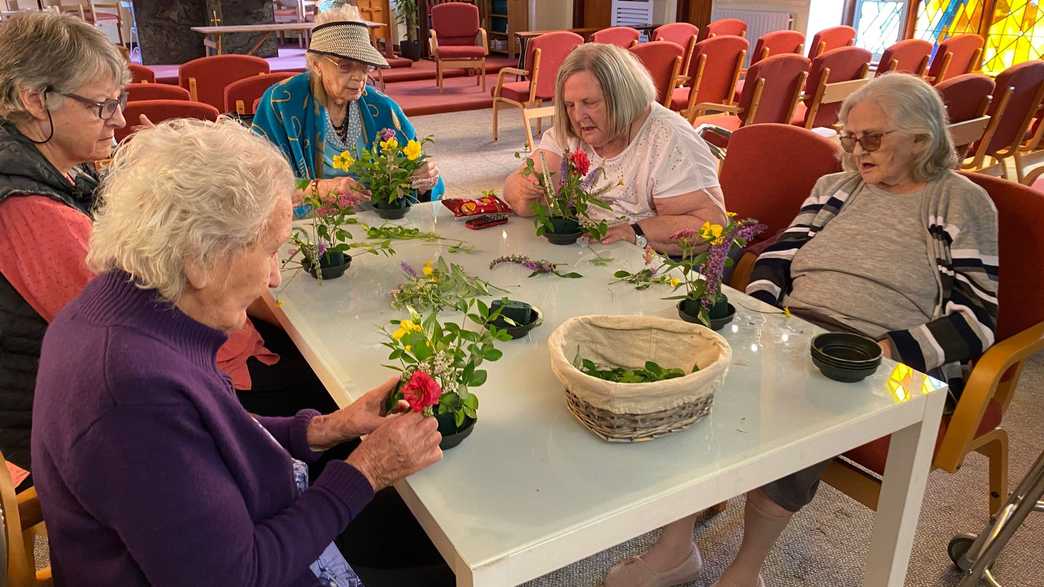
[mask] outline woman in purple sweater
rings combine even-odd
[[[347,407],[324,417],[309,409],[287,418],[252,417],[240,406],[228,378],[219,371],[214,356],[231,331],[245,324],[247,306],[280,280],[277,251],[290,235],[293,175],[279,151],[230,120],[208,123],[181,119],[140,132],[119,150],[103,188],[103,204],[96,217],[88,262],[98,277],[52,321],[44,340],[34,405],[32,448],[34,475],[49,533],[52,563],[56,584],[127,585],[314,585],[353,587],[363,585],[333,542],[379,490],[441,459],[435,420],[411,413],[382,417],[378,408],[395,381],[386,382]],[[309,488],[306,465],[328,447],[367,434],[347,460],[331,462]]]

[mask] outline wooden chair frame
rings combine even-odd
[[[481,85],[482,91],[486,91],[486,57],[489,53],[487,31],[480,26],[478,35],[481,40],[481,44],[485,54],[479,58],[439,58],[437,30],[430,29],[429,49],[436,66],[436,84],[440,89],[444,87],[443,78],[445,68],[464,68],[470,71],[477,70],[479,75],[475,85]]]
[[[1031,170],[1024,178],[1022,183],[1028,186],[1032,186],[1035,181],[1044,173],[1044,166],[1040,166]]]
[[[985,134],[976,151],[973,161],[969,165],[961,167],[967,169],[982,169],[986,154],[993,158],[1000,166],[1002,178],[1008,179],[1007,167],[1005,161],[1008,157],[1012,157],[1015,162],[1017,181],[1022,184],[1025,175],[1024,170],[1025,163],[1021,156],[1023,140],[1044,100],[1044,84],[1036,90],[1031,106],[1019,127],[1012,143],[994,152],[988,152],[989,143],[1002,118],[1014,88],[1010,87],[1003,90],[1000,104],[993,116],[995,120],[987,131],[988,138]]]
[[[820,81],[817,85],[817,89],[811,100],[806,116],[804,127],[810,129],[814,127],[814,122],[817,114],[822,105],[842,102],[849,96],[869,83],[873,79],[866,77],[869,70],[869,65],[864,63],[855,79],[831,83],[827,83],[831,72],[829,68],[824,68],[821,72]]]
[[[696,102],[702,81],[707,59],[707,54],[701,54],[698,58],[695,76],[690,80],[684,76],[681,77],[686,81],[691,81],[690,86],[690,92],[688,105],[682,114],[686,116],[690,121],[699,115],[696,110],[698,105]],[[735,100],[735,89],[741,74],[745,60],[747,51],[742,49],[738,54],[731,82],[725,97],[725,102],[721,105],[732,105]]]
[[[929,66],[929,57],[927,55],[923,57],[915,70],[914,75],[923,78],[927,78],[927,73]],[[897,65],[898,61],[899,60],[893,57],[887,64],[884,64],[884,68],[882,68],[882,64],[879,63],[876,71],[883,74],[893,70]]]
[[[501,103],[520,109],[528,148],[530,152],[535,152],[535,145],[530,120],[536,119],[540,125],[542,118],[552,117],[554,113],[554,106],[541,106],[542,102],[536,95],[537,85],[541,71],[541,49],[535,49],[533,53],[533,63],[529,70],[507,67],[501,69],[498,73],[492,104],[492,137],[494,141],[498,140],[499,107]],[[529,77],[530,91],[527,101],[523,103],[500,96],[506,75],[512,75]],[[538,132],[543,127],[538,126]]]
[[[5,458],[0,453],[0,496],[2,500],[5,538],[7,545],[7,554],[6,585],[13,587],[31,587],[51,585],[53,581],[50,565],[37,571],[34,556],[34,546],[37,536],[47,536],[39,500],[35,488],[30,488],[16,495],[12,481],[7,471]]]

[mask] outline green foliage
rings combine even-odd
[[[447,262],[440,258],[433,263],[427,263],[419,273],[412,269],[408,270],[417,276],[411,277],[392,292],[392,306],[400,309],[411,308],[423,311],[432,310],[437,311],[458,306],[462,302],[476,297],[491,296],[496,292],[507,293],[507,291],[468,273],[459,265]]]
[[[574,362],[580,371],[591,376],[610,381],[622,383],[645,383],[665,380],[684,376],[685,372],[680,368],[665,368],[652,361],[646,361],[643,367],[637,368],[629,368],[609,366],[601,366],[589,359],[578,357]],[[698,366],[694,366],[693,371],[698,370]]]
[[[350,160],[346,170],[366,189],[370,192],[372,203],[393,206],[409,199],[414,192],[412,185],[412,176],[425,162],[427,158],[423,151],[423,145],[433,141],[431,136],[426,137],[420,141],[412,140],[400,147],[397,139],[382,140],[381,133],[377,133],[369,148],[362,150],[357,158]]]

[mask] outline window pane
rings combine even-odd
[[[1044,53],[1044,12],[1040,7],[1040,0],[997,0],[996,7],[984,50],[982,71],[989,73],[996,74],[1017,63],[1041,58]]]
[[[858,0],[854,20],[854,27],[857,31],[857,46],[864,48],[872,52],[874,61],[878,60],[885,49],[901,38],[907,3],[906,0]]]

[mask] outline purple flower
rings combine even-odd
[[[400,264],[401,269],[409,276],[412,278],[417,278],[418,276],[417,272],[413,269],[411,265],[410,265],[404,261]]]
[[[559,172],[558,184],[560,189],[564,185],[567,179],[569,171],[569,161],[567,157],[563,156],[562,159]]]
[[[381,131],[381,138],[383,141],[387,141],[391,139],[396,137],[395,131],[389,128],[386,128]]]
[[[319,241],[317,245],[317,252],[318,256],[323,256],[328,249],[328,244],[324,241]]]

